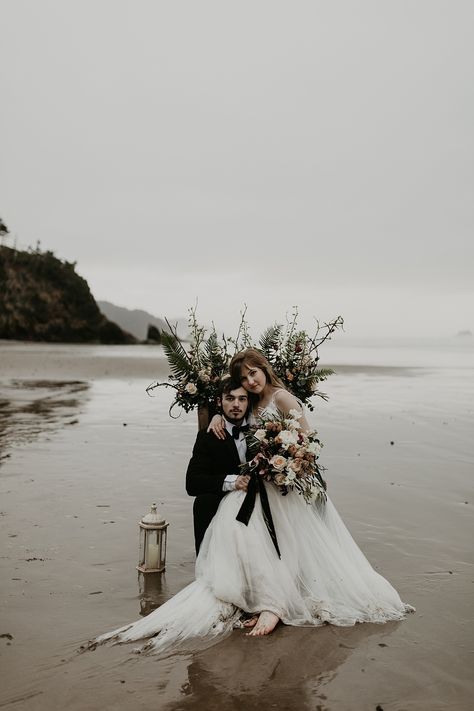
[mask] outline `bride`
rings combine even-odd
[[[236,519],[246,495],[243,491],[231,491],[223,498],[203,540],[196,562],[196,579],[147,617],[96,638],[93,644],[109,641],[121,642],[148,639],[142,649],[158,652],[191,651],[214,643],[237,627],[248,627],[250,636],[268,635],[280,622],[295,626],[317,626],[328,623],[347,627],[359,622],[381,623],[401,619],[414,608],[403,603],[392,585],[374,570],[352,538],[330,500],[308,504],[301,495],[291,492],[283,497],[275,484],[264,482],[278,545],[276,547],[269,533],[268,520],[258,496],[247,525]],[[310,429],[299,402],[283,385],[262,353],[251,347],[235,355],[230,364],[230,377],[247,390],[253,403],[253,417],[284,415],[295,409],[301,412],[300,425],[303,432]],[[221,416],[215,416],[209,426],[216,436],[224,437]]]

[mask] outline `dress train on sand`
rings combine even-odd
[[[239,623],[243,613],[257,613],[265,609],[273,612],[288,626],[317,626],[327,623],[342,626],[350,626],[360,622],[384,623],[390,620],[400,620],[414,608],[402,602],[397,592],[387,580],[374,570],[353,539],[329,498],[326,503],[307,504],[301,496],[293,492],[283,496],[273,484],[265,483],[281,554],[279,558],[267,529],[258,497],[247,527],[235,519],[246,493],[239,491],[231,492],[225,496],[204,538],[196,564],[196,579],[147,617],[96,638],[93,643],[147,640],[141,649],[157,652],[191,651],[211,645],[231,632]]]

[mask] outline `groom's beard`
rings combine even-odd
[[[236,417],[231,415],[224,415],[224,418],[231,424],[240,426],[243,421],[245,418],[245,416],[240,417]]]

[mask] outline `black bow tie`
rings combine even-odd
[[[240,426],[236,425],[232,427],[232,435],[234,439],[239,439],[240,437],[240,432],[244,432],[249,430],[249,426],[248,424]]]

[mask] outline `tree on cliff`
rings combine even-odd
[[[3,245],[4,240],[9,233],[8,227],[6,225],[1,217],[0,218],[0,236],[1,244]]]

